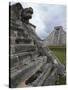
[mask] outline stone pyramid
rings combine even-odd
[[[64,31],[62,26],[55,26],[54,29],[43,42],[45,44],[49,46],[61,46],[66,45],[66,32]]]
[[[17,4],[10,5],[9,8],[10,13],[9,18],[10,29],[9,32],[10,32],[9,35],[10,46],[9,44],[10,51],[9,66],[9,71],[10,75],[9,76],[10,81],[9,83],[9,87],[13,88],[18,87],[40,86],[52,85],[56,85],[58,81],[59,77],[58,76],[60,75],[65,76],[65,69],[64,65],[61,64],[57,58],[58,57],[53,56],[53,55],[49,49],[47,47],[43,48],[41,42],[40,44],[40,40],[36,34],[35,31],[36,26],[32,25],[28,20],[32,18],[33,10],[31,7],[27,8],[23,8],[21,4],[19,3],[15,3]]]

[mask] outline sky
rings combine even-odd
[[[35,3],[25,2],[21,2],[21,3],[23,7],[24,8],[28,7],[32,7],[33,8],[33,12],[34,12],[31,20],[29,21],[36,26],[36,32],[38,36],[42,39],[45,39],[50,33],[51,32],[53,31],[55,26],[63,26],[63,28],[66,32],[66,6],[62,5],[48,4],[41,4]]]

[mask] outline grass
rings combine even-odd
[[[66,47],[64,46],[49,46],[49,47],[54,53],[58,58],[62,64],[64,64],[66,67]],[[59,76],[59,79],[58,84],[55,85],[65,85],[66,83],[66,77]]]
[[[49,46],[49,47],[54,53],[58,58],[62,64],[65,64],[66,62],[66,47],[64,46]]]

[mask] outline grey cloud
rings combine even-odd
[[[54,27],[54,26],[61,25],[63,26],[64,30],[66,30],[66,6],[62,5],[47,4],[43,4],[31,3],[22,2],[22,4],[24,8],[27,7],[32,7],[34,11],[34,13],[32,19],[29,21],[32,23],[35,25],[36,25],[36,32],[38,36],[42,39],[45,39],[48,35],[51,31],[52,33],[52,31]]]

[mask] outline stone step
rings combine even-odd
[[[37,55],[33,55],[32,59],[29,55],[27,58],[26,58],[22,60],[18,60],[17,58],[17,62],[11,62],[12,64],[11,71],[15,70],[13,71],[20,69],[20,67],[27,65],[29,65],[31,63],[39,60],[43,62],[44,64],[42,65],[46,64],[47,60],[47,57],[46,56],[42,56],[42,59],[41,57],[37,57]]]
[[[29,47],[27,46],[31,47],[29,46],[35,46],[31,44],[16,44],[14,45],[9,46],[11,47],[15,47],[20,46],[24,46]]]
[[[57,79],[58,75],[57,74],[57,68],[54,68],[53,70],[47,79],[44,81],[43,86],[55,85],[55,83]]]
[[[32,51],[28,52],[24,52],[15,54],[10,54],[11,59],[12,58],[17,56],[21,56],[25,57],[29,56],[38,55],[37,51]]]
[[[29,38],[25,38],[21,39],[22,38],[18,39],[18,37],[15,41],[18,45],[19,43],[26,44],[30,44],[32,41],[33,40]]]
[[[44,70],[42,72],[34,82],[33,81],[31,85],[34,86],[41,86],[43,83],[45,79],[46,79],[50,72],[52,68],[52,64],[50,63],[46,64],[45,63]]]
[[[15,40],[17,38],[13,36],[8,37],[13,40],[14,39]],[[24,37],[22,35],[21,37],[17,37],[19,39],[24,39]]]
[[[33,57],[38,56],[37,53],[38,52],[33,51],[35,52],[27,52],[21,53],[10,55],[10,65],[11,67],[16,66],[17,63],[21,62],[22,63],[26,63],[24,61],[25,59],[25,61],[28,60],[29,60],[30,57],[30,61]],[[27,61],[27,62],[28,62],[28,61]]]
[[[15,54],[24,52],[35,51],[36,49],[37,48],[33,45],[27,44],[14,44],[16,45],[12,45],[10,46],[11,50],[10,50],[12,54]]]
[[[30,84],[33,80],[34,82],[34,79],[38,76],[39,76],[42,71],[40,70],[39,70],[29,78],[27,80],[23,81],[21,79],[20,85],[19,83],[18,87],[23,87],[24,84],[24,88],[26,85],[27,87],[32,86]],[[46,65],[47,61],[47,57],[46,56],[42,56],[42,60],[41,59],[41,57],[38,57],[37,56],[36,60],[37,62],[37,57],[38,58],[38,60],[41,60],[43,64],[45,63]],[[43,68],[43,65],[42,66]]]
[[[15,31],[19,31],[17,30],[21,31],[25,30],[24,24],[23,27],[21,24],[21,26],[16,24],[15,22],[15,26],[12,22],[10,25],[10,29]]]
[[[11,18],[10,20],[10,24],[11,23],[14,25],[21,26],[22,24],[23,23],[19,20],[15,20]]]
[[[30,35],[33,33],[34,34],[33,30],[31,29],[32,30],[29,29],[28,31],[28,27],[25,26],[28,26],[23,23],[22,25],[17,27],[12,24],[10,26],[11,30],[16,31],[20,31],[20,32],[25,30],[26,31],[27,31],[29,35],[33,38],[35,39],[35,35]],[[34,37],[32,37],[32,36],[33,36]]]
[[[34,61],[32,61],[28,64],[24,65],[26,66],[22,68],[25,69],[26,67],[31,65],[32,64],[37,64],[39,62],[43,63],[43,56],[41,60],[41,58],[38,59],[38,58]],[[45,64],[47,60],[46,58],[45,62]],[[22,66],[24,66],[23,64]],[[28,62],[28,61],[27,60],[27,62]]]
[[[40,57],[38,57],[37,53],[33,52],[32,53],[30,56],[28,52],[28,56],[26,53],[26,55],[20,54],[20,56],[18,55],[10,57],[10,67],[12,68],[13,66],[13,68],[17,67],[17,65],[21,64],[25,65],[23,64],[28,64],[33,61],[40,60],[42,60],[43,58],[44,65],[47,59],[47,57],[46,56]]]
[[[16,57],[12,59],[11,59],[10,63],[11,69],[13,66],[13,69],[16,65],[18,67],[20,64],[25,65],[26,63],[26,65],[30,63],[31,61],[31,57],[29,56],[23,59],[21,58],[20,60],[20,57]]]
[[[17,27],[22,26],[22,22],[20,20],[16,20],[10,19],[10,26],[16,26]]]
[[[10,76],[11,81],[11,85],[13,85],[10,87],[15,87],[19,84],[19,80],[25,80],[32,76],[43,64],[42,61],[38,60],[39,61],[36,61],[32,63],[31,63],[27,66],[24,68],[22,68],[16,72],[11,73],[11,78]]]
[[[28,44],[32,43],[32,39],[28,38],[24,38],[23,36],[21,37],[17,37],[17,38],[15,37],[11,37],[10,39],[10,43],[13,44],[14,44],[14,42],[18,44]]]

